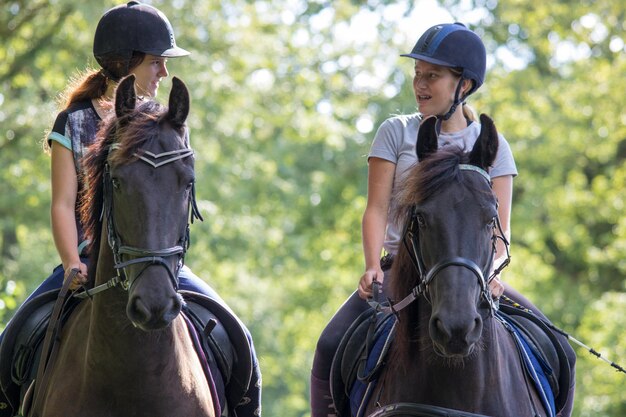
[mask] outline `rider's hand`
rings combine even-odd
[[[363,300],[367,300],[373,296],[372,291],[372,283],[374,279],[381,284],[379,291],[383,292],[382,291],[382,284],[384,280],[384,274],[381,268],[375,269],[367,269],[360,279],[357,291],[359,295]]]
[[[489,286],[492,296],[493,299],[498,299],[503,295],[505,288],[498,276],[496,276],[489,282]]]
[[[69,287],[70,290],[75,290],[79,288],[83,285],[87,283],[87,265],[81,261],[77,263],[73,263],[68,266],[65,270],[65,279],[71,274],[73,269],[78,269],[78,273],[74,277]]]

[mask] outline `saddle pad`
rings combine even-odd
[[[515,322],[518,329],[525,335],[525,339],[530,345],[535,347],[540,354],[536,356],[546,359],[553,372],[552,376],[547,374],[555,399],[556,410],[560,410],[564,407],[568,400],[569,389],[572,376],[568,357],[561,343],[554,333],[544,321],[545,319],[534,314],[506,304],[501,302],[498,314],[503,314]]]
[[[545,409],[549,412],[550,417],[556,417],[556,410],[554,394],[548,380],[547,374],[552,373],[552,369],[548,366],[546,361],[540,358],[539,352],[532,348],[530,344],[515,323],[515,322],[505,315],[501,314],[495,315],[502,321],[512,334],[520,353],[520,357],[525,367],[527,373],[533,382]]]
[[[357,377],[350,390],[350,407],[352,415],[359,417],[363,417],[368,403],[372,393],[378,381],[378,370],[383,366],[386,355],[395,335],[394,329],[397,322],[394,315],[389,315],[383,319],[380,328],[376,331],[370,352],[364,352],[359,362]]]
[[[225,388],[226,400],[231,409],[237,406],[247,392],[252,377],[253,367],[251,347],[243,327],[235,315],[219,302],[202,294],[189,291],[179,290],[186,303],[185,312],[195,326],[203,336],[201,340],[206,344],[204,350],[208,357],[209,363],[214,360],[222,377]]]

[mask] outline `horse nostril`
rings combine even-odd
[[[483,322],[481,317],[480,316],[476,316],[474,320],[474,324],[473,329],[469,332],[468,333],[469,342],[472,343],[476,342],[480,338],[482,334],[482,330]]]
[[[182,308],[182,305],[181,298],[177,296],[176,296],[172,298],[172,302],[169,309],[164,313],[164,317],[163,317],[166,322],[170,322],[176,318],[180,312]]]
[[[434,333],[434,334],[438,335],[439,339],[443,341],[446,341],[450,339],[451,335],[448,329],[445,324],[438,316],[433,316],[431,324],[431,329]]]
[[[150,318],[150,312],[147,307],[139,297],[134,297],[128,305],[127,314],[133,323],[140,324],[146,323]]]

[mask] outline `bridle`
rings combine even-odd
[[[473,261],[467,258],[456,256],[441,260],[429,269],[424,265],[419,236],[419,223],[416,206],[413,206],[409,220],[406,225],[403,234],[402,241],[419,276],[419,282],[404,299],[397,303],[384,306],[374,299],[369,301],[370,305],[378,311],[395,314],[409,305],[423,294],[429,301],[428,288],[442,270],[452,266],[456,266],[465,268],[472,272],[477,279],[481,288],[481,297],[488,303],[491,315],[497,310],[496,303],[491,296],[488,284],[510,263],[509,243],[504,234],[498,215],[492,219],[492,245],[488,263],[482,269]],[[496,249],[498,239],[503,240],[507,256],[503,263],[489,275]],[[491,188],[491,179],[488,173],[477,166],[466,164],[459,164],[459,170],[478,173],[486,180]],[[375,287],[374,294],[378,292]]]
[[[188,200],[187,216],[188,220],[186,228],[179,240],[174,246],[155,250],[124,245],[115,227],[113,211],[113,200],[112,195],[113,181],[110,171],[110,167],[107,162],[104,167],[103,184],[103,209],[100,220],[106,216],[107,224],[107,234],[108,242],[113,254],[115,268],[117,275],[103,284],[76,294],[79,299],[89,297],[113,287],[120,286],[127,292],[148,267],[152,265],[158,265],[165,268],[175,290],[178,290],[179,283],[178,274],[184,263],[184,258],[190,244],[189,231],[189,225],[196,219],[203,220],[198,208],[195,196],[195,181],[192,185]],[[194,151],[187,147],[182,149],[155,154],[151,152],[141,149],[134,153],[134,157],[156,169],[179,160],[192,156]],[[143,264],[144,266],[137,275],[131,277],[126,268],[136,264]],[[173,271],[166,260],[173,256],[177,256],[176,266]],[[122,255],[128,255],[131,259],[123,262]],[[110,147],[109,151],[119,147],[115,144]]]

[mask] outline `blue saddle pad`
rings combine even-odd
[[[545,409],[549,412],[550,417],[555,417],[556,413],[555,398],[547,376],[552,370],[540,353],[535,350],[512,319],[504,314],[497,313],[497,318],[510,330],[520,353],[520,357],[527,373],[533,382],[540,396]],[[395,316],[390,315],[374,339],[364,367],[363,374],[367,375],[373,370],[380,366],[385,359],[389,346],[392,342],[395,332],[392,331],[396,323]],[[351,414],[356,417],[363,417],[368,402],[379,378],[375,377],[365,379],[357,377],[350,389],[349,399]]]
[[[350,390],[349,400],[351,412],[352,416],[361,417],[364,415],[366,406],[377,383],[378,379],[375,375],[370,378],[363,378],[362,375],[369,375],[374,369],[379,368],[384,360],[394,336],[395,332],[392,331],[397,321],[394,315],[385,316],[384,322],[374,338],[371,349],[367,357],[363,371],[355,380]]]
[[[556,416],[556,410],[555,397],[550,384],[547,374],[552,373],[552,370],[540,353],[533,348],[522,331],[518,328],[517,324],[506,315],[498,312],[496,315],[510,331],[520,352],[520,356],[527,372],[540,396],[545,409],[549,412],[551,417]]]

